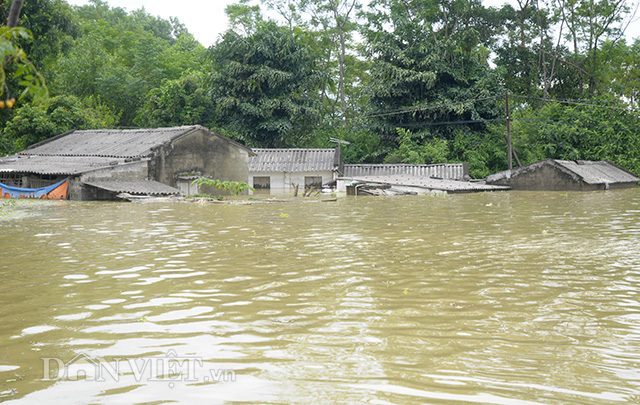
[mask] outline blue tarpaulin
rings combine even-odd
[[[13,187],[0,183],[0,195],[10,194],[8,195],[12,198],[41,198],[47,195],[58,187],[65,183],[69,179],[65,179],[57,183],[46,187],[33,189],[29,188],[25,188]]]

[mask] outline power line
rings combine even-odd
[[[497,118],[495,119],[466,120],[457,121],[439,122],[412,123],[408,123],[404,124],[402,123],[388,124],[388,126],[401,127],[426,127],[431,126],[452,125],[471,124],[493,122],[502,121],[506,121],[506,118]]]
[[[562,99],[546,98],[529,96],[509,95],[514,98],[528,99],[568,104],[596,107],[612,109],[616,110],[633,111],[633,106],[620,107],[607,105],[597,104],[592,103],[593,100],[569,99]]]
[[[365,114],[364,117],[371,118],[381,117],[420,111],[442,108],[457,105],[477,102],[490,100],[495,99],[502,98],[502,96],[491,96],[483,98],[476,99],[472,99],[447,103],[427,105],[417,107],[413,107],[404,109],[399,109],[393,110],[381,111],[369,114]]]
[[[376,118],[422,111],[438,109],[458,105],[491,100],[500,99],[504,97],[503,95],[496,95],[487,97],[446,103],[426,105],[415,107],[382,111],[362,115],[362,117],[371,118]],[[634,107],[630,105],[626,106],[617,106],[598,104],[594,103],[593,100],[585,99],[546,98],[530,96],[510,95],[511,97],[515,98],[544,101],[584,106],[614,109],[612,110],[633,111]],[[613,103],[623,104],[623,101],[607,101]]]
[[[518,98],[528,98],[541,100],[545,101],[566,102],[596,102],[615,104],[625,104],[625,102],[620,100],[603,100],[585,99],[563,98],[549,98],[530,96],[525,96],[513,94],[510,94],[510,96]]]
[[[512,121],[516,121],[532,123],[538,123],[551,124],[553,125],[570,123],[571,121],[546,120],[540,120],[521,118],[511,118]],[[623,125],[619,125],[613,129],[617,131],[636,131],[640,130],[640,127],[632,127]],[[597,128],[592,125],[581,125],[581,127],[592,129]]]
[[[464,104],[504,98],[504,95],[496,95],[487,97],[446,103],[427,105],[402,109],[389,110],[368,114],[361,115],[362,118],[372,118],[390,116],[420,111],[430,110]],[[593,103],[593,100],[585,99],[572,99],[546,98],[530,96],[510,95],[511,97],[516,98],[545,101],[585,106],[627,111],[634,111],[633,106],[620,107],[616,106],[597,104]],[[498,118],[494,119],[465,120],[440,122],[404,123],[389,123],[383,126],[402,127],[425,127],[451,125],[473,124],[506,121],[508,118]],[[546,123],[557,123],[557,121],[552,121],[530,120],[515,117],[510,120]],[[611,101],[609,102],[625,103],[621,101]],[[366,125],[363,127],[374,127],[374,125]]]

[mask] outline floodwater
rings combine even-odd
[[[519,404],[589,404],[640,403],[640,189],[584,193],[513,192],[402,197],[345,197],[335,202],[273,203],[233,205],[30,202],[2,203],[0,215],[0,400],[12,404],[209,404],[226,403],[265,404],[366,403],[370,404],[447,403]]]

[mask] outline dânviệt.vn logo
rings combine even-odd
[[[214,363],[206,363],[201,357],[187,356],[178,356],[175,351],[171,350],[162,356],[130,358],[113,358],[109,360],[102,358],[95,358],[81,352],[68,361],[53,357],[43,357],[43,381],[91,381],[98,382],[113,381],[118,382],[123,378],[132,378],[137,382],[147,381],[152,382],[156,381],[172,383],[177,382],[236,382],[235,370],[216,368]]]

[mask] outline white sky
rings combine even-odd
[[[237,0],[113,0],[106,0],[113,7],[119,7],[131,11],[144,7],[148,13],[165,18],[176,17],[181,21],[200,43],[207,47],[214,44],[220,35],[227,29],[228,21],[224,12],[226,6],[237,2]],[[640,21],[636,20],[629,28],[626,36],[629,40],[640,37]],[[499,6],[509,1],[515,4],[515,0],[484,0],[483,3],[488,6]],[[67,0],[68,3],[75,5],[87,5],[89,0]]]

